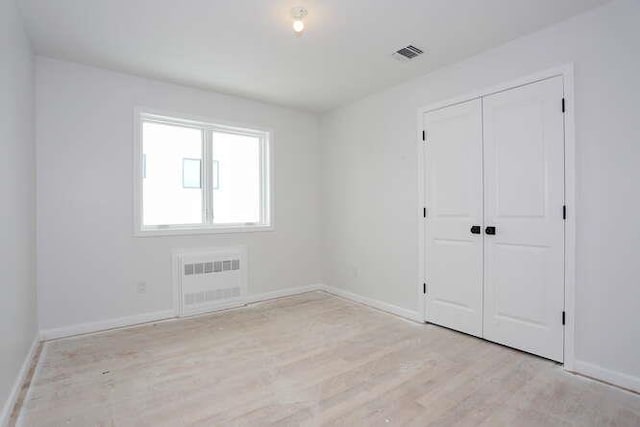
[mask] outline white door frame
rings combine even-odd
[[[418,171],[419,182],[418,187],[419,212],[418,221],[419,245],[419,273],[417,290],[419,305],[419,318],[426,323],[425,302],[425,296],[423,292],[423,284],[428,282],[425,269],[425,220],[422,209],[426,207],[426,195],[424,183],[425,172],[425,164],[424,160],[426,149],[423,139],[423,117],[425,113],[518,87],[557,76],[563,76],[564,96],[566,109],[564,116],[565,146],[565,204],[567,208],[567,214],[565,224],[565,244],[564,261],[565,271],[564,294],[564,308],[566,315],[566,322],[564,332],[564,369],[571,372],[575,372],[575,357],[574,344],[575,322],[575,253],[576,227],[575,178],[576,174],[575,157],[574,87],[574,79],[573,64],[567,64],[495,86],[475,91],[466,95],[435,103],[418,109],[417,116]]]

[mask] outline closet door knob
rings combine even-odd
[[[494,226],[488,226],[487,228],[486,226],[485,233],[488,235],[495,235],[496,233],[496,227]]]
[[[480,234],[481,232],[481,227],[479,225],[475,225],[471,227],[470,232],[473,234]]]

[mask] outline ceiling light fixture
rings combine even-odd
[[[293,29],[296,34],[301,34],[304,29],[304,24],[303,19],[308,15],[308,11],[303,7],[295,7],[291,9],[291,15],[294,20],[293,23]]]

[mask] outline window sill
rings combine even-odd
[[[248,233],[257,232],[274,231],[274,225],[253,225],[249,226],[245,225],[240,225],[232,226],[206,227],[189,227],[179,228],[175,227],[171,228],[150,228],[138,229],[134,231],[134,237],[158,237],[165,236],[188,235],[226,234],[237,233]]]

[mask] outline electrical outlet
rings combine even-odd
[[[137,291],[139,294],[143,294],[146,293],[147,289],[147,284],[145,281],[141,281],[137,283]]]

